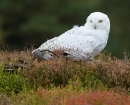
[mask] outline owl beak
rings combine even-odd
[[[96,29],[97,28],[95,24],[94,28]]]

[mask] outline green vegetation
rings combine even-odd
[[[57,58],[52,60],[46,61],[37,62],[36,60],[32,62],[32,57],[29,50],[22,52],[17,51],[9,53],[10,52],[5,52],[1,51],[0,60],[0,104],[3,105],[81,105],[85,104],[92,105],[113,105],[111,104],[118,105],[121,103],[124,105],[129,105],[130,103],[130,60],[126,57],[122,60],[115,58],[113,58],[108,55],[103,53],[98,56],[96,61],[90,62],[81,61],[81,62],[66,61],[65,59],[59,59]],[[22,64],[18,62],[21,60]],[[8,64],[8,69],[7,67]]]

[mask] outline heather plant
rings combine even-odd
[[[36,60],[33,61],[29,50],[20,52],[18,51],[10,52],[6,51],[6,52],[1,51],[0,54],[0,94],[5,94],[11,98],[15,105],[25,105],[25,103],[29,105],[37,105],[35,104],[41,105],[45,104],[46,105],[65,105],[65,104],[69,105],[68,103],[72,103],[71,105],[77,104],[86,102],[85,104],[91,105],[106,104],[110,105],[109,101],[114,97],[117,97],[112,100],[112,104],[119,103],[115,100],[120,100],[119,102],[123,103],[123,105],[129,105],[129,96],[120,92],[124,92],[130,95],[130,62],[126,55],[123,60],[112,57],[108,54],[101,53],[96,59],[91,62],[83,61],[78,61],[76,62],[69,60],[58,58],[51,60],[43,60],[39,62]],[[105,100],[103,103],[102,99]],[[109,91],[113,90],[114,92]],[[110,97],[108,98],[104,96]],[[80,100],[76,101],[73,100]],[[100,89],[100,91],[97,90]]]
[[[40,86],[41,86],[45,87],[53,84],[55,86],[66,86],[69,82],[70,81],[77,81],[77,80],[81,82],[82,87],[90,89],[95,89],[99,86],[103,88],[113,88],[117,91],[120,90],[124,90],[128,92],[129,92],[130,82],[130,64],[128,59],[120,60],[116,58],[112,58],[109,56],[105,57],[103,54],[101,59],[101,56],[99,61],[89,62],[82,61],[80,62],[75,62],[68,60],[67,61],[64,59],[55,59],[47,61],[43,61],[39,63],[40,62],[34,61],[32,64],[30,70],[24,72],[24,76],[29,79],[30,82],[32,86],[36,86],[36,88]],[[70,82],[73,83],[75,82]]]
[[[6,96],[8,95],[5,95],[1,94],[0,97],[0,105],[12,105],[12,102],[10,98],[8,97]]]
[[[105,91],[100,90],[100,89],[92,91],[93,90],[87,90],[81,89],[79,90],[71,88],[71,86],[67,86],[62,88],[60,87],[54,87],[51,89],[47,89],[40,87],[34,92],[28,92],[25,94],[19,94],[12,97],[11,98],[13,102],[14,100],[14,105],[26,105],[24,104],[31,105],[121,105],[129,105],[130,103],[130,96],[126,95],[127,94],[121,93],[119,94],[112,91],[105,90]]]
[[[80,83],[81,87],[89,89],[95,89],[98,87],[102,87],[103,89],[108,88],[113,88],[116,90],[124,90],[128,92],[129,92],[130,82],[130,64],[129,60],[126,56],[124,60],[118,60],[120,59],[110,57],[109,55],[105,56],[105,54],[100,54],[98,58],[96,58],[98,61],[89,62],[83,61],[76,62],[69,60],[57,58],[52,60],[37,62],[36,60],[32,62],[32,57],[30,54],[29,50],[21,52],[16,52],[16,51],[12,53],[6,52],[1,52],[2,56],[0,60],[2,60],[1,67],[1,79],[2,77],[1,82],[3,80],[7,80],[8,81],[2,84],[8,83],[9,88],[13,85],[13,81],[15,85],[18,84],[20,85],[22,83],[25,87],[27,85],[24,83],[28,83],[28,86],[33,87],[31,88],[36,89],[41,86],[46,88],[54,86],[65,86],[70,83],[76,86]],[[11,74],[3,71],[5,63],[6,63],[13,67],[18,65],[18,73],[15,73]],[[22,66],[17,62],[22,59],[24,63],[26,60],[27,64],[23,63]],[[18,90],[22,91],[20,89],[20,88]],[[75,82],[78,81],[78,83]],[[20,80],[21,82],[18,81]],[[22,81],[27,81],[25,82]],[[18,86],[21,87],[23,86]]]
[[[92,64],[88,64],[87,62],[78,62],[68,61],[60,59],[54,59],[54,60],[39,62],[41,63],[36,62],[36,61],[32,63],[32,65],[31,70],[26,71],[22,74],[27,78],[28,78],[30,82],[29,82],[32,87],[37,88],[41,86],[45,87],[49,87],[53,85],[56,86],[65,86],[69,83],[71,82],[71,85],[73,82],[76,86],[76,82],[74,81],[80,81],[81,86],[85,88],[92,89],[93,87],[93,89],[98,87],[98,85],[104,86],[104,85],[101,80],[95,77],[93,71],[88,67]]]
[[[103,91],[97,90],[99,91],[90,91],[85,93],[85,92],[79,95],[72,97],[71,97],[67,99],[66,100],[66,105],[121,105],[119,104],[124,105],[129,105],[130,103],[130,97],[124,94],[120,94],[120,95],[115,93],[111,91]]]
[[[130,63],[128,59],[120,60],[116,58],[112,59],[109,58],[107,61],[108,62],[103,62],[99,64],[92,66],[93,68],[97,68],[95,69],[94,70],[95,74],[94,75],[104,83],[106,84],[108,88],[114,88],[118,90],[119,89],[120,91],[120,89],[129,91],[130,87]]]

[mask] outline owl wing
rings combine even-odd
[[[62,37],[62,39],[58,39],[58,40],[55,44],[55,46],[57,42],[58,43],[57,47],[59,44],[62,49],[63,47],[63,50],[69,51],[73,51],[78,53],[80,54],[84,54],[89,58],[90,58],[97,55],[102,49],[103,45],[102,47],[102,41],[97,39],[95,39],[97,38],[90,35],[89,37],[89,35],[81,37],[81,36],[76,35],[76,36],[73,37],[71,36],[67,38],[63,39]]]
[[[56,37],[47,41],[39,47],[39,50],[43,50],[47,49],[51,51],[59,50],[60,49],[68,52],[71,51],[71,55],[72,55],[77,53],[81,55],[83,54],[83,57],[87,56],[85,57],[88,58],[92,58],[92,57],[97,55],[102,49],[101,50],[102,43],[101,41],[96,39],[94,36],[90,35],[86,35],[82,36],[83,35],[79,36],[81,35],[61,35],[63,36]],[[74,52],[76,53],[72,53],[72,51]]]
[[[71,35],[77,35],[81,33],[82,31],[83,26],[78,27],[76,24],[73,28],[67,31],[58,37],[55,37],[49,40],[48,40],[42,44],[39,48],[32,51],[32,53],[37,50],[41,50],[48,49],[52,51],[57,50],[55,49],[59,49],[59,47],[58,46],[60,45],[57,46],[57,41],[60,41],[58,43],[60,43],[61,44],[64,40],[65,42],[65,39]],[[63,37],[63,41],[62,39]]]

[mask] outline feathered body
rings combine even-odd
[[[73,56],[73,52],[79,54],[80,54],[86,59],[90,59],[95,56],[99,54],[105,47],[107,43],[108,38],[110,29],[110,25],[109,18],[104,14],[100,12],[95,12],[93,13],[92,13],[88,16],[87,21],[84,26],[77,27],[79,26],[74,26],[73,28],[59,36],[49,40],[42,44],[39,48],[34,50],[33,53],[35,53],[35,51],[41,51],[47,49],[51,51],[59,50],[59,49],[67,51],[69,53],[70,51],[72,56]],[[81,59],[83,59],[82,56]]]

